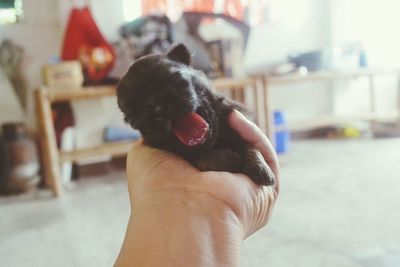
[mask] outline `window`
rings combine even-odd
[[[142,8],[141,1],[137,0],[123,0],[123,5],[124,11],[123,9],[124,15],[124,20],[128,22],[133,20],[141,16],[142,14]]]
[[[272,0],[123,0],[124,15],[125,21],[130,21],[142,15],[145,15],[156,12],[156,13],[160,12],[164,13],[173,21],[177,21],[183,11],[191,11],[224,14],[240,20],[249,22],[251,24],[256,24],[263,21],[266,3]],[[291,3],[292,0],[285,0]],[[273,0],[277,2],[281,0]]]
[[[21,20],[22,18],[22,0],[0,0],[0,24],[8,24],[15,23]]]

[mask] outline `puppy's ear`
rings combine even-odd
[[[172,47],[166,54],[167,58],[187,65],[190,65],[191,61],[191,56],[190,52],[187,47],[183,44],[182,43]]]

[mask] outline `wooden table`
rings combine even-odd
[[[62,185],[60,181],[60,166],[62,162],[70,161],[74,162],[94,156],[105,155],[118,156],[127,154],[131,147],[133,141],[129,141],[110,143],[106,143],[95,147],[80,149],[76,149],[72,151],[62,151],[57,148],[56,139],[51,110],[51,104],[54,103],[68,101],[74,101],[106,97],[115,97],[115,87],[111,86],[98,86],[96,87],[87,87],[74,90],[50,90],[44,87],[35,91],[35,99],[37,111],[39,127],[39,134],[41,141],[41,147],[43,162],[43,166],[45,181],[46,185],[51,188],[55,196],[60,196],[63,191]],[[246,77],[234,79],[232,78],[214,80],[213,84],[217,91],[222,91],[229,90],[233,99],[241,102],[245,101],[245,90],[253,90],[254,98],[254,102],[252,106],[255,108],[256,118],[259,127],[266,132],[267,124],[266,116],[265,116],[267,108],[264,104],[266,95],[263,87],[264,83],[262,78],[251,78]]]
[[[297,74],[299,73],[280,76],[264,76],[264,85],[266,104],[267,124],[268,136],[274,141],[273,139],[275,131],[283,130],[298,131],[310,130],[315,128],[346,123],[356,120],[365,120],[369,121],[373,124],[376,120],[398,120],[400,124],[400,72],[396,69],[358,69],[360,70],[346,71],[330,71],[312,72],[305,75]],[[352,114],[348,116],[339,116],[335,114],[327,114],[310,119],[292,122],[290,120],[285,127],[274,127],[273,120],[273,111],[270,104],[272,100],[270,92],[272,87],[280,85],[304,83],[312,81],[327,81],[350,80],[364,77],[369,80],[370,107],[370,111],[357,114]],[[398,109],[384,114],[376,113],[375,100],[376,89],[375,78],[379,76],[389,76],[395,76],[398,80],[398,89],[399,93],[398,98]]]

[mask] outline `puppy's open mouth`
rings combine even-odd
[[[209,125],[205,119],[198,114],[194,112],[192,112],[179,119],[172,121],[172,130],[175,135],[184,145],[189,146],[194,146],[199,145],[205,142],[209,131]]]

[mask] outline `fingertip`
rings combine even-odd
[[[228,119],[229,125],[234,129],[245,139],[247,139],[247,135],[249,134],[249,130],[251,132],[257,132],[258,128],[258,127],[243,114],[237,110],[233,110],[229,116]]]
[[[239,111],[235,109],[234,109],[232,113],[233,114],[238,118],[242,119],[246,119],[246,117]]]
[[[234,110],[229,117],[229,123],[232,128],[247,142],[257,148],[261,153],[277,179],[279,179],[279,165],[276,153],[271,143],[265,134],[252,122],[246,118],[243,114],[236,110]]]
[[[244,122],[248,121],[246,117],[240,112],[237,110],[233,110],[230,114],[228,118],[229,123],[232,124],[236,125],[239,122]]]
[[[229,125],[233,126],[235,124],[235,120],[236,122],[238,115],[239,117],[238,113],[240,113],[236,110],[233,110],[229,115],[228,117],[228,121]]]

